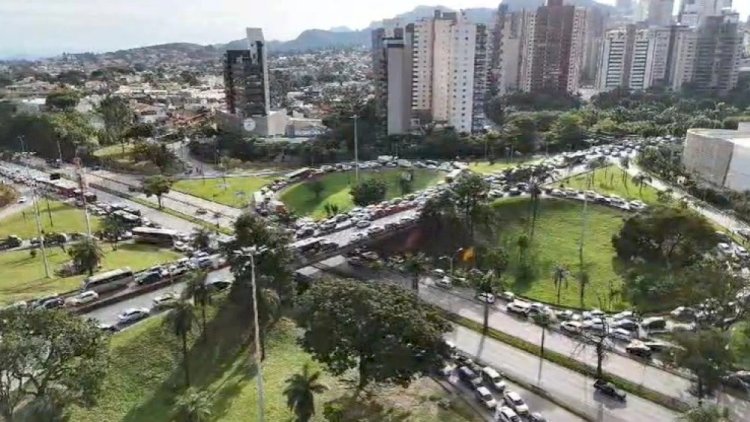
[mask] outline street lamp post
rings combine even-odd
[[[37,229],[38,236],[40,241],[40,248],[42,255],[46,278],[51,278],[49,265],[46,253],[45,242],[40,220],[40,213],[37,199],[36,184],[32,177],[27,162],[25,166],[28,180],[31,184],[32,200],[34,208],[34,213]],[[24,136],[20,134],[19,139],[21,146],[22,157],[26,155],[25,148]]]
[[[358,151],[358,115],[354,113],[353,117],[354,123],[354,149],[355,171],[355,182],[358,183],[359,181],[359,174]]]
[[[453,275],[454,273],[454,263],[455,259],[459,253],[460,253],[465,249],[463,248],[458,248],[454,253],[449,256],[442,256],[437,259],[443,259],[448,260],[450,267],[450,274]]]

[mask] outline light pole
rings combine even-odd
[[[443,259],[448,260],[450,267],[450,271],[451,277],[454,273],[454,261],[456,256],[464,250],[464,248],[458,248],[452,255],[448,256],[442,256],[437,259]]]
[[[355,171],[355,182],[358,183],[359,181],[359,175],[358,152],[358,115],[354,113],[353,117],[354,123],[354,149]]]
[[[50,278],[50,274],[49,265],[46,253],[44,236],[42,232],[39,207],[37,199],[36,184],[31,176],[28,164],[25,167],[28,179],[31,184],[32,200],[34,207],[34,212],[38,235],[40,242],[40,249],[41,249],[46,278]],[[25,147],[24,136],[20,134],[19,139],[21,147],[22,156],[25,156]]]
[[[257,292],[257,288],[255,272],[255,255],[265,252],[268,249],[264,247],[260,248],[254,246],[247,248],[242,248],[240,252],[235,252],[237,255],[246,256],[250,258],[251,280],[252,296],[254,319],[254,331],[255,357],[257,368],[258,407],[258,422],[264,422],[264,390],[262,370],[261,350],[260,343],[260,334],[258,308]]]

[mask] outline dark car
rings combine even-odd
[[[598,379],[600,380],[596,380],[593,386],[599,393],[620,401],[626,401],[626,393],[616,388],[611,384],[605,381]]]
[[[154,283],[162,280],[162,276],[161,272],[154,271],[150,272],[144,273],[137,277],[137,283],[140,285],[146,285]]]
[[[64,306],[64,301],[63,299],[59,297],[55,297],[55,298],[48,299],[40,303],[39,307],[46,309],[55,309],[60,308]]]
[[[482,385],[482,380],[480,376],[473,370],[467,366],[463,366],[458,369],[459,380],[460,379],[468,385],[476,389],[478,387]]]
[[[1,244],[0,242],[0,250],[10,249],[16,247],[21,246],[22,242],[21,238],[17,236],[13,235],[9,235]]]

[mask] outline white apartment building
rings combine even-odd
[[[597,84],[598,90],[608,90],[623,87],[633,90],[645,90],[653,86],[664,83],[668,76],[667,69],[667,63],[670,45],[670,28],[640,28],[634,25],[628,25],[623,27],[610,30],[606,33]]]
[[[672,90],[679,91],[683,84],[691,82],[693,78],[695,64],[697,44],[697,32],[691,28],[683,27],[677,28],[673,36],[673,43],[671,51],[670,75],[669,79]]]
[[[486,87],[487,47],[487,32],[485,26],[472,23],[463,14],[436,12],[435,16],[401,27],[379,28],[373,32],[373,64],[376,77],[376,95],[387,120],[388,134],[408,133],[412,128],[431,122],[446,124],[461,132],[470,132],[479,128],[483,111],[482,103]]]
[[[672,14],[674,7],[674,0],[642,0],[642,4],[646,4],[643,7],[645,14],[643,18],[649,25],[666,26],[672,24]]]
[[[681,24],[693,27],[700,25],[705,17],[722,15],[722,9],[731,9],[732,5],[732,0],[682,0],[678,16],[678,19]]]

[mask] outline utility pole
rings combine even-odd
[[[46,278],[51,278],[45,246],[45,241],[40,220],[40,214],[35,183],[31,175],[28,165],[25,166],[28,180],[31,184],[32,200],[34,207],[34,212],[37,229],[38,237],[40,241],[40,248],[42,255]],[[24,136],[20,134],[19,139],[21,146],[21,151],[23,157],[25,154],[25,147]]]
[[[84,172],[82,167],[80,158],[76,157],[75,161],[76,167],[76,173],[78,180],[79,188],[81,192],[81,198],[87,231],[88,238],[92,237],[90,220],[87,207],[86,194],[86,186],[84,176]]]
[[[358,151],[358,115],[354,113],[353,117],[354,121],[354,148],[355,170],[355,182],[359,184],[359,174]]]
[[[60,141],[58,138],[56,142],[57,146],[59,159],[59,165],[61,169],[63,164],[63,159]]]
[[[257,293],[257,289],[255,273],[255,267],[254,256],[257,251],[254,247],[249,254],[251,269],[251,282],[253,303],[254,321],[254,332],[255,354],[256,363],[258,372],[256,376],[258,392],[258,411],[259,413],[258,422],[264,422],[264,390],[262,370],[261,350],[260,345],[260,335],[258,309]]]

